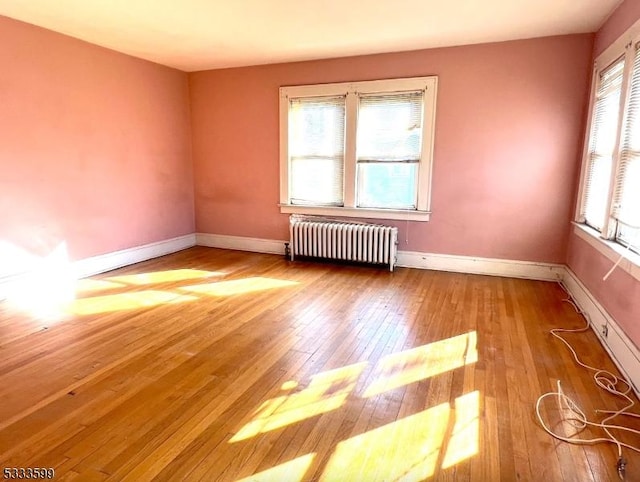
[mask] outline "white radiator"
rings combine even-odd
[[[291,261],[297,255],[360,262],[382,264],[388,264],[392,272],[396,261],[398,229],[394,227],[357,222],[349,222],[309,216],[291,215],[290,220],[290,251]]]

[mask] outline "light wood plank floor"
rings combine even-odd
[[[38,315],[29,315],[6,302],[0,305],[0,467],[54,467],[57,480],[175,480],[370,481],[420,480],[491,481],[535,480],[616,481],[616,450],[612,445],[576,446],[556,441],[539,428],[533,409],[539,394],[555,389],[557,379],[590,417],[596,408],[618,409],[620,402],[596,388],[589,373],[577,366],[566,349],[547,332],[553,327],[579,327],[584,321],[564,299],[565,293],[554,283],[405,269],[390,273],[383,269],[304,262],[290,263],[281,257],[198,247],[78,282],[76,300],[57,306],[40,306],[48,294],[65,291],[52,285],[42,293],[29,293],[28,304]],[[593,333],[568,336],[586,362],[616,372]],[[626,451],[628,480],[638,480],[640,456]],[[559,425],[553,400],[544,406],[551,424]]]

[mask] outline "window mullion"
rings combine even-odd
[[[433,139],[435,135],[435,108],[436,106],[435,87],[431,89],[427,85],[424,90],[423,105],[423,125],[431,131],[430,135],[423,135],[422,139],[421,154],[421,158],[418,170],[417,209],[424,211],[430,210],[431,198],[431,191],[432,163],[427,161],[433,158]]]
[[[607,200],[607,206],[605,212],[606,217],[603,224],[602,236],[607,239],[615,239],[617,227],[617,223],[613,218],[613,202],[620,163],[622,148],[623,134],[625,126],[625,121],[629,107],[631,78],[633,74],[634,56],[635,49],[633,49],[631,44],[628,44],[625,51],[625,71],[623,75],[621,90],[621,108],[619,109],[614,153],[613,154],[612,170],[610,178],[609,193]]]
[[[344,206],[353,208],[356,204],[356,145],[357,123],[358,99],[357,93],[349,92],[346,97],[345,128],[344,179]]]

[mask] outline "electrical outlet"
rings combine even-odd
[[[608,334],[608,326],[606,325],[601,325],[601,332],[603,336],[603,337],[607,338]]]

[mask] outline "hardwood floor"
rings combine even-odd
[[[622,403],[595,387],[590,373],[576,365],[567,349],[547,332],[554,327],[579,327],[585,322],[567,302],[560,286],[553,283],[406,269],[390,273],[383,269],[304,262],[290,263],[281,257],[198,247],[78,282],[76,300],[64,302],[55,313],[52,306],[40,306],[44,293],[29,293],[29,306],[46,317],[29,315],[6,302],[0,305],[0,467],[55,467],[56,480],[171,480],[376,481],[414,480],[489,481],[537,480],[618,481],[614,445],[577,446],[559,442],[545,433],[535,420],[534,405],[539,395],[555,389],[557,382],[595,420],[594,409],[618,409]],[[592,332],[568,336],[581,357],[590,364],[617,372]],[[640,477],[640,456],[627,450],[627,481]],[[553,400],[544,405],[551,423],[559,424]],[[601,435],[595,429],[583,432],[586,437]],[[63,290],[51,285],[45,292]]]

